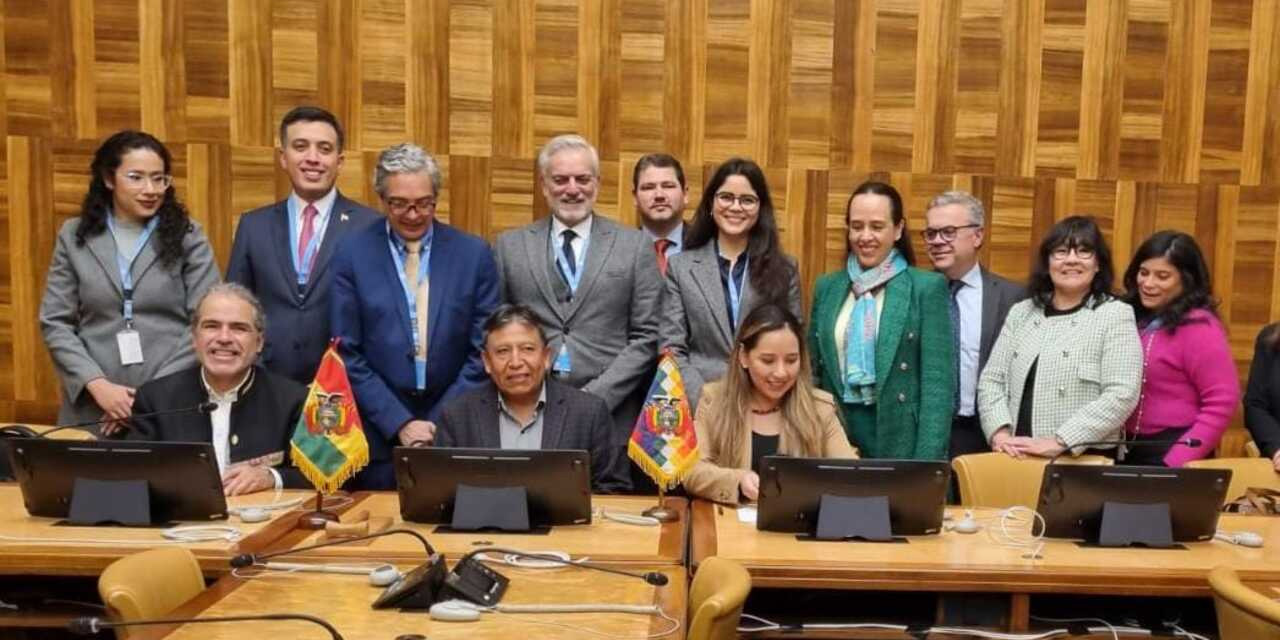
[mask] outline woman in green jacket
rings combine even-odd
[[[864,457],[933,460],[946,460],[955,395],[956,366],[948,287],[942,275],[913,268],[914,256],[908,237],[901,196],[891,185],[872,181],[857,187],[846,205],[849,252],[845,268],[822,276],[817,282],[808,335],[817,385],[832,394],[838,402],[850,441],[860,448]]]

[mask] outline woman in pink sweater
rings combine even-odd
[[[1126,423],[1126,438],[1139,441],[1199,441],[1199,447],[1183,444],[1130,447],[1124,463],[1179,467],[1191,460],[1208,457],[1217,446],[1240,401],[1239,381],[1224,328],[1216,314],[1208,269],[1194,238],[1182,232],[1168,230],[1155,233],[1139,247],[1125,274],[1126,298],[1134,308],[1144,354],[1143,378],[1138,405]]]

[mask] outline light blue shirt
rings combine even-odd
[[[682,220],[665,238],[670,242],[665,253],[668,259],[682,252],[684,232],[684,224]],[[649,240],[651,245],[662,237],[655,234],[648,228],[642,225],[641,228]]]
[[[983,284],[979,265],[975,264],[960,280],[965,284],[955,293],[960,319],[959,338],[959,399],[958,414],[962,416],[976,416],[976,393],[979,370],[981,338]]]

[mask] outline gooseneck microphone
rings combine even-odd
[[[125,430],[132,429],[127,424],[129,420],[187,413],[201,413],[206,414],[211,413],[217,409],[217,402],[207,401],[191,406],[182,408],[134,414],[127,419],[119,422],[125,425]],[[114,420],[106,417],[98,419],[58,426],[37,435],[37,437],[47,437],[51,434],[68,429],[80,429],[105,424]]]
[[[658,572],[639,573],[616,569],[585,562],[574,562],[557,556],[532,553],[513,549],[497,547],[484,547],[471,551],[457,563],[461,565],[472,559],[477,554],[488,552],[496,552],[529,559],[557,563],[571,567],[579,567],[619,575],[641,579],[653,586],[665,586],[669,580],[665,574]]]
[[[1052,464],[1065,455],[1069,454],[1074,449],[1096,446],[1119,446],[1134,447],[1157,446],[1171,447],[1177,445],[1182,445],[1193,448],[1201,447],[1202,441],[1198,438],[1184,438],[1186,439],[1166,440],[1110,440],[1088,441],[1069,446],[1051,458],[1048,464]]]
[[[234,568],[245,568],[265,560],[286,555],[327,547],[347,544],[390,535],[400,534],[412,536],[421,542],[428,556],[433,556],[437,553],[424,536],[416,532],[406,529],[390,529],[385,531],[362,536],[342,539],[260,555],[254,554],[241,554],[233,557],[230,561],[230,566]]]
[[[318,617],[305,614],[282,613],[284,614],[262,614],[252,615],[191,618],[148,619],[128,621],[111,621],[96,617],[88,617],[74,618],[69,621],[66,628],[72,633],[78,635],[95,635],[101,630],[121,627],[213,623],[256,621],[291,620],[311,622],[326,629],[333,640],[344,640],[343,636],[328,622]]]

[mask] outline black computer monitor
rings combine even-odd
[[[1174,542],[1207,540],[1213,538],[1231,476],[1230,470],[1156,467],[1050,464],[1045,467],[1038,503],[1038,511],[1045,519],[1045,537],[1076,539],[1108,546],[1139,544],[1150,546],[1169,546],[1151,535],[1160,536],[1159,528]],[[1108,518],[1104,528],[1104,512]]]
[[[83,517],[97,518],[100,523],[139,524],[157,524],[175,521],[201,521],[227,518],[227,508],[213,447],[207,443],[95,441],[33,438],[9,438],[0,441],[20,486],[27,511],[31,516],[79,519]],[[112,491],[113,483],[125,483],[144,480],[149,508],[131,499],[143,497],[134,491]],[[97,495],[86,493],[77,497],[76,492],[91,492],[94,485],[104,493]],[[117,512],[131,514],[121,520],[114,517]],[[73,502],[77,503],[78,514],[72,512]]]
[[[451,525],[440,530],[485,528],[522,529],[542,531],[551,526],[591,523],[591,466],[588,452],[580,450],[514,450],[467,448],[419,448],[397,447],[393,456],[402,518],[406,521]],[[469,490],[463,504],[457,502],[460,486],[481,489],[521,489],[526,497],[527,523],[524,527],[486,518],[476,510],[498,508],[503,511],[499,516],[510,516],[506,509],[491,502],[478,504]],[[468,517],[469,526],[460,526],[455,515]]]
[[[941,530],[950,478],[950,465],[940,461],[797,458],[767,455],[761,461],[757,525],[760,530],[807,534],[816,534],[823,497],[887,498],[889,527],[893,536],[933,534]]]

